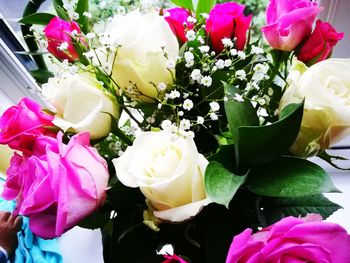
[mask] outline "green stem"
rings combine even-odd
[[[113,127],[112,132],[118,137],[125,143],[129,146],[130,146],[134,143],[133,142],[119,127]]]

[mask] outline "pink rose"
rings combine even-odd
[[[75,30],[77,34],[82,34],[79,26],[76,22],[72,21],[67,21],[63,20],[58,17],[55,17],[50,20],[49,24],[46,25],[44,29],[45,36],[47,40],[48,44],[48,51],[56,57],[62,60],[67,59],[71,62],[78,59],[79,57],[73,45],[72,40],[71,33]],[[63,51],[59,49],[60,45],[65,42],[68,44],[67,50]]]
[[[333,48],[337,43],[340,40],[344,37],[344,33],[338,33],[333,26],[329,23],[318,20],[316,23],[316,27],[310,36],[297,52],[297,58],[301,61],[305,63],[309,62],[313,61],[313,63],[319,62],[328,58],[332,52]],[[317,58],[314,62],[313,60]]]
[[[165,10],[165,20],[167,21],[171,28],[173,32],[176,36],[181,44],[185,43],[187,40],[186,33],[186,29],[191,29],[193,28],[193,24],[188,22],[187,19],[190,15],[191,17],[191,12],[183,8],[177,7],[178,8],[174,8]]]
[[[189,263],[180,257],[174,254],[175,255],[163,255],[166,260],[161,263]]]
[[[316,1],[304,0],[271,0],[266,11],[266,17],[267,25],[262,28],[262,31],[268,43],[275,49],[290,51],[295,49],[300,44],[302,40],[308,37],[311,33],[313,25],[317,15],[321,10]]]
[[[28,153],[30,153],[34,142],[37,136],[44,134],[48,134],[51,132],[44,127],[47,126],[53,126],[52,121],[54,117],[50,115],[43,112],[40,105],[33,101],[27,98],[23,98],[16,106],[12,106],[4,112],[0,119],[0,144],[7,144],[13,149],[22,151]]]
[[[84,218],[96,210],[101,206],[105,199],[109,176],[107,164],[105,160],[97,153],[96,149],[90,146],[90,139],[88,133],[77,134],[71,138],[67,145],[62,142],[63,133],[58,133],[57,139],[45,136],[38,137],[35,142],[32,156],[28,157],[23,157],[16,155],[12,158],[11,165],[7,172],[8,176],[4,188],[3,197],[6,199],[12,199],[16,196],[17,204],[17,213],[30,217],[30,229],[37,235],[43,238],[53,238],[61,235],[75,225]]]
[[[245,6],[234,2],[227,2],[229,3],[218,4],[210,11],[209,16],[206,22],[206,31],[211,41],[214,50],[219,54],[224,48],[222,41],[222,39],[227,38],[231,39],[236,38],[235,48],[239,50],[243,50],[246,43],[248,29],[249,29],[252,18],[252,16],[245,16],[243,13]]]
[[[322,222],[321,216],[317,215],[309,215],[304,218],[287,217],[272,225],[252,235],[252,229],[247,229],[240,234],[234,237],[225,263],[249,263],[286,262],[334,263],[337,262],[350,263],[350,235],[340,226],[334,223]]]

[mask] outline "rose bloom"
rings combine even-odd
[[[334,47],[338,42],[340,40],[344,38],[344,33],[338,33],[333,26],[329,23],[318,20],[316,23],[316,27],[310,36],[297,52],[297,59],[305,63],[314,63],[319,62],[326,59],[330,56],[332,51]]]
[[[117,55],[114,61],[112,73],[112,77],[119,87],[123,89],[127,95],[135,99],[142,100],[148,102],[154,102],[159,95],[157,87],[160,83],[171,84],[173,81],[174,69],[167,69],[167,59],[164,54],[164,51],[167,55],[168,59],[174,61],[179,51],[179,45],[177,40],[167,22],[156,12],[142,14],[138,11],[133,11],[124,16],[115,16],[108,26],[105,33],[111,37],[111,42],[120,45],[117,51]]]
[[[317,1],[303,0],[271,0],[266,11],[266,19],[267,25],[262,28],[262,31],[269,45],[275,49],[286,51],[292,51],[299,45],[301,41],[310,36],[314,22],[318,13],[322,10],[318,5]]]
[[[310,156],[326,149],[330,146],[342,139],[350,133],[350,68],[350,59],[328,59],[315,64],[308,69],[302,62],[295,61],[290,71],[288,78],[289,85],[286,89],[280,103],[280,110],[291,103],[300,103],[305,98],[304,113],[299,134],[290,151],[299,156]]]
[[[45,126],[53,126],[52,121],[54,117],[50,115],[43,112],[41,106],[28,98],[22,98],[18,104],[7,109],[3,114],[0,119],[0,144],[8,144],[10,148],[28,153],[30,153],[32,149],[33,144],[36,137],[43,134],[50,134],[50,131],[45,128]]]
[[[350,263],[350,236],[345,229],[338,225],[333,223],[323,222],[321,216],[317,215],[308,215],[304,218],[286,217],[273,225],[263,229],[252,235],[252,229],[247,229],[240,234],[235,236],[232,243],[227,256],[226,263],[266,263],[271,262],[290,263],[294,262],[325,263]]]
[[[206,194],[204,186],[204,174],[208,161],[198,152],[193,139],[181,137],[174,139],[172,134],[165,132],[146,132],[139,135],[135,140],[133,145],[129,147],[121,157],[113,160],[118,179],[125,185],[129,187],[140,187],[141,191],[152,204],[155,210],[154,215],[161,219],[174,222],[180,222],[196,215],[202,207],[210,203],[211,201]]]
[[[161,263],[189,263],[180,257],[174,254],[175,255],[163,255],[166,260]]]
[[[173,32],[176,36],[181,44],[187,42],[186,31],[186,29],[191,29],[193,28],[193,24],[188,22],[187,19],[190,15],[191,17],[191,12],[183,8],[177,7],[178,8],[173,8],[165,10],[165,20],[167,21],[171,28]]]
[[[119,108],[115,98],[103,91],[103,87],[101,85],[96,79],[94,75],[87,73],[78,73],[69,78],[50,78],[48,82],[43,85],[43,93],[44,97],[49,103],[53,105],[57,112],[53,123],[64,130],[72,129],[76,132],[89,132],[91,139],[97,139],[108,135],[111,129],[111,115],[118,119],[119,115]]]
[[[47,50],[57,58],[62,60],[67,59],[71,62],[78,59],[79,57],[73,45],[71,34],[75,29],[77,33],[81,35],[81,31],[79,26],[76,22],[72,21],[65,21],[58,17],[55,17],[50,20],[49,24],[46,25],[44,29],[45,36],[47,40],[48,45]],[[65,42],[69,43],[66,52],[59,49],[60,45]]]
[[[2,195],[5,199],[10,200],[16,198],[17,204],[17,208],[16,213],[30,217],[30,227],[33,233],[43,238],[53,238],[61,235],[87,216],[99,208],[105,200],[107,186],[109,177],[108,169],[106,161],[99,155],[95,148],[91,147],[88,133],[84,133],[73,136],[67,145],[62,142],[63,133],[58,133],[57,139],[45,136],[38,137],[34,146],[33,156],[28,157],[15,154],[12,159],[10,167],[7,171],[7,176]]]
[[[210,11],[209,16],[206,22],[206,31],[211,41],[212,46],[217,53],[220,53],[224,48],[222,41],[222,39],[227,38],[232,39],[236,37],[235,48],[239,50],[243,50],[245,46],[247,37],[247,33],[252,19],[252,15],[246,17],[243,13],[246,6],[233,2],[227,2],[229,3],[218,4]]]

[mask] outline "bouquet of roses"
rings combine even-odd
[[[341,207],[325,198],[324,193],[339,192],[325,170],[305,158],[316,155],[332,164],[338,157],[327,154],[328,148],[350,133],[350,59],[329,59],[333,47],[344,37],[328,23],[315,19],[323,7],[311,0],[270,0],[266,12],[266,23],[261,29],[268,46],[253,30],[253,5],[233,2],[218,3],[214,0],[172,0],[177,7],[159,1],[155,7],[144,1],[115,1],[116,7],[98,23],[90,12],[88,0],[53,1],[57,15],[36,12],[43,0],[29,2],[21,22],[33,56],[41,68],[32,73],[42,85],[42,95],[47,104],[43,107],[26,98],[5,112],[0,119],[0,142],[15,150],[2,196],[17,201],[16,213],[29,217],[32,231],[43,238],[55,238],[76,225],[89,228],[102,228],[105,262],[218,262],[284,262],[350,262],[350,237],[341,226],[321,221]],[[38,46],[48,49],[52,73],[46,69]],[[32,24],[46,25],[43,30],[33,29]],[[104,0],[99,8],[107,7]]]

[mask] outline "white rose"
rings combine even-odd
[[[97,81],[93,75],[88,73],[83,73],[81,74],[76,74],[71,77],[66,79],[52,78],[49,79],[48,83],[43,85],[43,95],[46,101],[53,105],[56,110],[56,115],[53,123],[59,127],[66,131],[70,128],[77,132],[90,132],[90,138],[95,139],[107,136],[111,129],[111,118],[110,114],[117,118],[119,115],[119,108],[115,99],[111,96],[103,91],[101,84]]]
[[[158,97],[158,92],[157,88],[160,83],[172,84],[173,81],[174,69],[167,68],[167,60],[174,60],[179,51],[179,47],[178,42],[167,22],[156,12],[142,14],[138,11],[133,11],[124,16],[116,16],[107,27],[106,34],[110,36],[113,43],[117,43],[122,46],[118,50],[113,66],[112,77],[117,84],[121,88],[132,97],[138,99],[151,102]],[[166,59],[162,47],[167,55]],[[133,89],[137,86],[137,90]]]
[[[133,146],[128,147],[124,154],[119,158],[113,160],[118,179],[125,185],[129,187],[139,187],[142,192],[155,208],[154,215],[161,219],[174,222],[180,222],[196,215],[203,207],[211,202],[205,191],[204,184],[204,174],[208,162],[203,155],[199,154],[193,139],[187,138],[174,138],[171,133],[163,132],[146,132],[139,135],[135,140]]]
[[[327,59],[308,68],[302,63],[296,60],[292,68],[288,78],[289,87],[286,90],[281,100],[280,109],[291,103],[300,102],[305,98],[304,113],[300,132],[291,150],[295,154],[301,156],[310,156],[328,148],[331,145],[339,141],[349,134],[350,130],[350,59]]]

